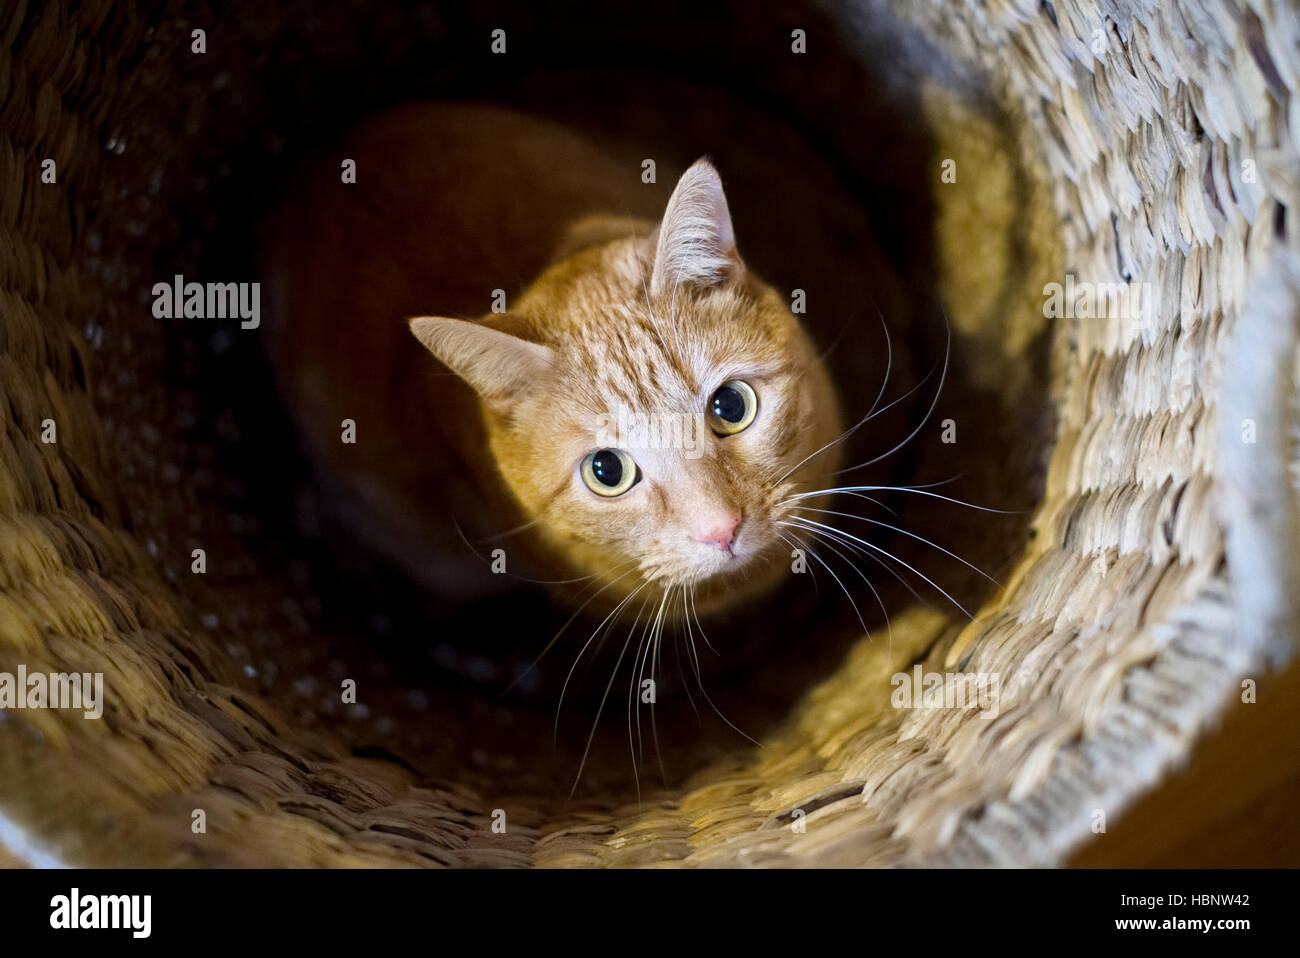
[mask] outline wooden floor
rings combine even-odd
[[[1162,784],[1138,802],[1106,832],[1078,851],[1069,864],[1080,867],[1300,867],[1300,677],[1300,657],[1284,672],[1259,680],[1256,703],[1230,706],[1221,726],[1201,741],[1186,769],[1168,776]]]

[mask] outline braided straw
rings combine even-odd
[[[941,292],[956,331],[987,349],[989,378],[1014,397],[1035,335],[1050,336],[1055,436],[1030,545],[972,621],[916,607],[894,618],[891,642],[860,640],[832,676],[809,690],[759,747],[717,753],[678,791],[567,803],[527,772],[465,758],[489,710],[436,700],[405,720],[418,768],[352,746],[370,741],[339,715],[313,714],[253,678],[274,662],[300,685],[338,684],[336,664],[317,649],[298,595],[239,546],[252,518],[223,513],[212,451],[158,431],[156,409],[197,416],[166,384],[177,376],[145,296],[161,266],[193,258],[190,228],[222,200],[222,157],[243,145],[274,152],[268,107],[244,93],[279,83],[279,67],[304,64],[303,49],[266,39],[297,35],[297,16],[261,10],[235,25],[198,3],[160,10],[107,1],[15,3],[0,16],[0,409],[0,672],[103,672],[108,704],[100,722],[59,710],[11,711],[0,722],[0,841],[15,860],[138,865],[826,865],[1054,863],[1180,759],[1249,678],[1289,656],[1297,631],[1296,369],[1300,265],[1290,220],[1300,189],[1300,19],[1284,4],[1250,0],[856,3],[834,13],[846,43],[867,49],[883,23],[907,37],[937,151],[980,188],[935,188]],[[919,662],[927,672],[960,670],[1002,676],[997,718],[970,709],[893,709],[890,676]],[[1044,319],[1043,285],[1070,275],[1088,283],[1141,283],[1148,309],[1141,319]],[[171,56],[198,25],[227,52],[224,66]],[[208,576],[189,575],[189,554],[201,544],[213,565]],[[345,63],[351,54],[338,36],[319,56]],[[379,15],[364,18],[376,32],[404,30]],[[40,182],[45,158],[56,161],[57,184]],[[58,442],[42,442],[44,421],[57,422]],[[511,823],[504,835],[491,828],[498,807]],[[1013,247],[987,241],[1000,232],[1019,237]]]

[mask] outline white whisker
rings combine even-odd
[[[947,334],[943,364],[940,381],[930,405],[921,421],[908,436],[888,451],[864,463],[837,470],[836,475],[858,470],[874,464],[887,458],[909,443],[921,430],[929,420],[937,405],[946,379],[950,357],[952,336],[950,327],[945,322],[945,328]]]
[[[589,605],[607,589],[613,586],[635,572],[635,569],[629,569],[608,582],[583,602],[549,641],[543,649],[527,668],[494,700],[498,701],[516,687],[520,681],[536,668],[541,659],[547,654],[569,627]],[[628,560],[615,566],[612,571],[616,571],[629,565],[636,560]]]
[[[717,716],[727,725],[743,737],[755,745],[760,745],[758,741],[738,727],[723,713],[713,701],[704,685],[698,657],[698,653],[692,637],[688,647],[692,655],[696,680],[702,696]],[[694,593],[693,585],[690,591],[692,614],[701,636],[708,646],[708,640],[695,608]]]
[[[778,485],[796,472],[804,465],[822,453],[848,438],[861,427],[877,415],[876,408],[883,396],[888,383],[893,363],[892,344],[883,315],[879,314],[885,332],[887,351],[887,368],[880,389],[867,414],[849,429],[843,432],[835,439],[827,443],[795,465],[777,480]],[[882,413],[908,397],[918,386],[883,408],[878,412]]]
[[[683,668],[681,646],[684,641],[694,641],[689,632],[690,628],[689,613],[687,602],[687,584],[683,584],[679,587],[681,591],[682,613],[681,621],[683,626],[674,642],[674,656],[677,663],[683,690],[698,720],[701,718],[693,696],[690,692],[688,678]]]
[[[961,604],[924,574],[888,551],[865,540],[811,519],[795,516],[793,520],[800,523],[807,523],[819,528],[828,530],[845,537],[865,547],[881,554],[903,566],[913,573],[921,578],[938,591],[969,618],[974,617]]]
[[[858,574],[873,595],[881,611],[885,621],[889,638],[889,646],[892,652],[892,623],[883,600],[868,576],[854,564],[852,560],[838,549],[830,537],[825,537],[827,546],[848,564],[851,569]],[[864,555],[868,558],[875,558],[860,551],[854,548],[854,551]],[[849,543],[842,543],[848,548],[853,548]],[[871,637],[868,631],[866,636]]]
[[[881,491],[908,493],[932,497],[951,503],[980,511],[1011,516],[1016,512],[995,509],[978,505],[927,491],[924,487],[913,486],[862,485],[837,487],[794,494],[783,500],[783,505],[806,499],[843,493]]]
[[[567,691],[567,687],[578,664],[587,649],[610,621],[646,586],[645,582],[627,596],[612,610],[606,616],[596,628],[580,650],[564,681],[557,705],[554,735],[554,741],[558,743],[558,725],[564,697]]]
[[[862,617],[859,610],[854,601],[850,592],[839,577],[829,565],[814,550],[808,549],[809,554],[823,566],[841,588],[853,609],[865,635],[870,636],[870,631]],[[800,517],[791,517],[798,522]]]
[[[570,798],[575,793],[591,749],[601,716],[619,667],[624,658],[632,637],[636,621],[629,630],[628,635],[611,672],[611,676],[600,701],[591,731],[588,736],[581,761],[570,794]],[[639,801],[639,775],[637,775],[637,792]],[[643,601],[642,610],[646,607]],[[634,762],[634,775],[636,770]]]
[[[925,544],[953,558],[980,575],[995,586],[1002,585],[979,568],[958,555],[930,540],[896,526],[865,517],[839,511],[817,508],[809,506],[795,506],[796,509],[844,517],[858,520],[893,531]]]

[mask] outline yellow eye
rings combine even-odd
[[[746,383],[740,380],[730,380],[723,384],[712,396],[709,401],[707,414],[712,430],[720,436],[734,435],[744,430],[753,422],[758,410],[758,400],[755,391]]]
[[[591,491],[603,497],[615,497],[623,495],[640,480],[641,475],[636,463],[628,453],[615,449],[601,449],[587,455],[582,461],[581,472],[583,480]]]

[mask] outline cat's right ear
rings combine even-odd
[[[410,320],[409,325],[413,334],[432,354],[473,388],[487,405],[498,413],[509,414],[521,397],[553,363],[555,350],[484,323],[442,317],[419,317]]]
[[[649,293],[655,297],[669,295],[680,285],[699,288],[715,288],[731,283],[744,273],[744,265],[737,251],[730,212],[719,175],[706,159],[696,161],[680,178],[670,198],[661,223],[651,238],[655,249]]]

